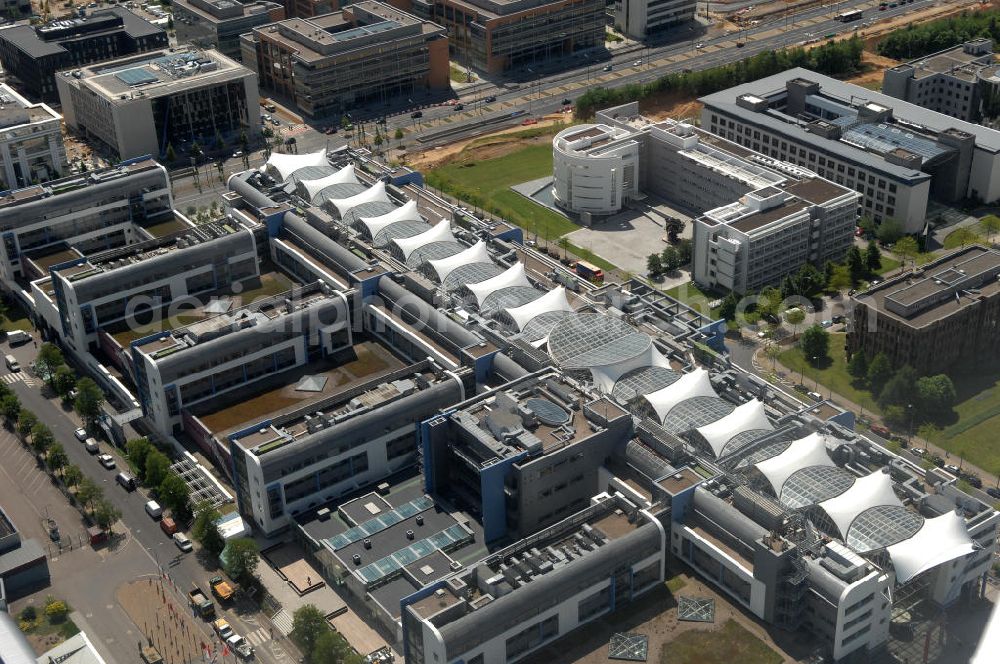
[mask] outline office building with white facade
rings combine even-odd
[[[251,144],[260,135],[259,98],[256,73],[216,51],[183,48],[158,51],[61,72],[55,77],[66,125],[90,139],[97,140],[123,160],[145,155],[165,155],[170,145],[178,152],[183,145],[197,142],[204,146],[213,144],[217,136],[234,143],[244,133]]]
[[[743,292],[775,284],[808,262],[821,267],[827,260],[840,261],[850,246],[857,218],[857,194],[802,167],[785,163],[685,123],[669,120],[654,122],[639,116],[637,103],[598,111],[596,124],[571,127],[557,134],[553,141],[553,192],[556,204],[587,221],[622,210],[629,201],[648,191],[694,215],[692,276],[701,286]]]
[[[44,103],[31,103],[6,84],[0,84],[0,191],[16,189],[57,178],[67,170],[67,160],[61,132],[61,116]]]
[[[616,29],[632,39],[641,40],[660,30],[685,22],[694,21],[697,3],[693,0],[614,0],[611,13]]]
[[[800,68],[796,68],[703,97],[702,128],[765,155],[809,169],[860,194],[858,213],[879,223],[887,218],[899,221],[907,234],[923,231],[930,197],[948,203],[969,199],[991,202],[1000,199],[1000,131],[956,119],[896,98]]]

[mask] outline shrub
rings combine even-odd
[[[48,599],[45,608],[45,615],[53,622],[59,622],[65,619],[69,612],[69,608],[66,603],[60,600],[52,599]]]
[[[33,605],[29,605],[22,610],[18,616],[20,620],[25,621],[32,622],[37,619],[37,610]]]

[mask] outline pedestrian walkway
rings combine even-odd
[[[271,617],[271,621],[275,627],[279,629],[283,635],[287,636],[293,631],[293,618],[284,608]]]
[[[15,373],[10,373],[0,376],[0,380],[9,385],[11,385],[17,382],[22,382],[29,387],[35,387],[35,381],[33,378],[22,372],[17,372]]]
[[[266,641],[270,640],[270,634],[268,628],[261,627],[256,630],[245,635],[245,637],[250,644],[256,648],[260,647]]]
[[[136,661],[139,661],[139,646],[151,645],[157,649],[165,664],[190,664],[203,661],[204,647],[209,641],[187,609],[176,599],[175,590],[160,578],[145,578],[124,585],[118,590],[117,598],[122,607],[145,638],[144,642],[136,641]]]

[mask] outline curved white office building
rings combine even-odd
[[[629,200],[638,195],[638,173],[639,143],[633,133],[623,128],[600,124],[585,124],[571,127],[558,133],[553,140],[553,192],[556,204],[568,212],[593,215],[610,215],[619,212]]]

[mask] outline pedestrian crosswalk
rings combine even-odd
[[[10,373],[0,376],[0,380],[9,385],[13,384],[19,381],[24,382],[29,387],[33,387],[35,383],[34,379],[30,376],[22,372],[18,372],[14,373]]]
[[[271,620],[274,625],[282,634],[286,636],[292,632],[293,626],[293,622],[292,617],[286,610],[282,609],[272,616]]]
[[[262,644],[270,639],[270,634],[267,628],[261,627],[245,636],[252,646],[256,647],[260,647]]]

